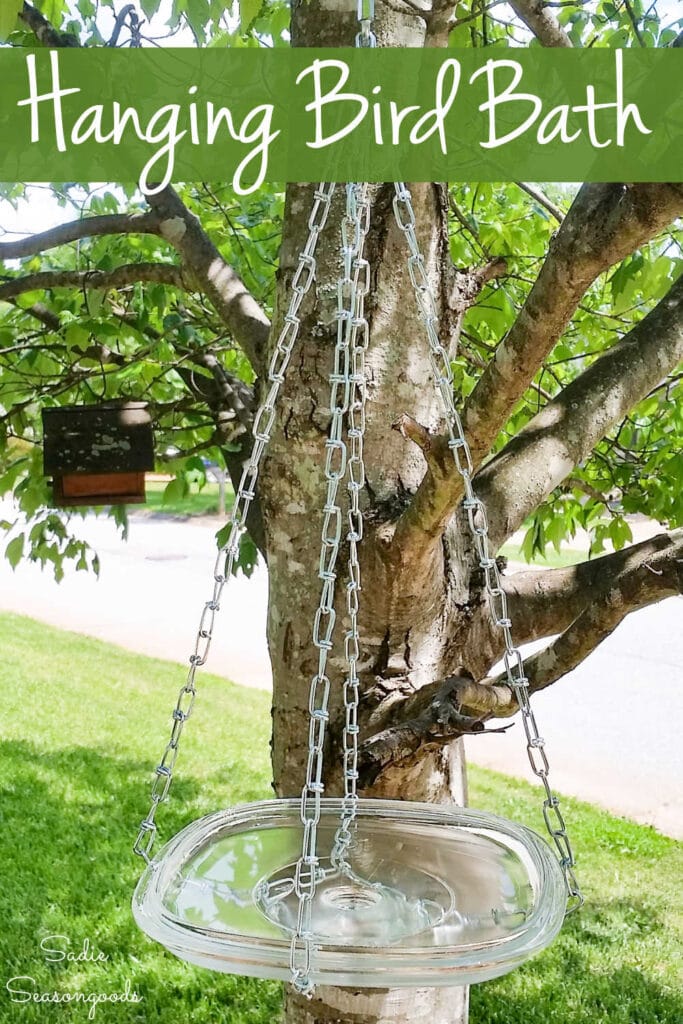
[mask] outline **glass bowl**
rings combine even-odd
[[[318,833],[321,878],[316,887],[311,919],[315,945],[311,978],[314,984],[369,987],[422,987],[469,984],[501,976],[547,946],[558,933],[566,912],[566,890],[560,868],[548,845],[531,830],[497,816],[472,810],[409,802],[362,799],[345,865],[334,869],[330,856],[339,823],[341,800],[325,798]],[[256,802],[211,814],[188,825],[161,849],[139,880],[133,900],[133,914],[141,929],[182,959],[212,970],[287,981],[290,976],[290,945],[299,905],[291,883],[301,847],[303,829],[298,799]]]

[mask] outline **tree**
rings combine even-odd
[[[525,664],[533,692],[556,682],[585,658],[631,611],[681,591],[683,546],[681,361],[683,357],[683,288],[678,218],[683,208],[683,185],[586,184],[579,187],[468,183],[411,185],[420,240],[440,305],[441,337],[452,353],[457,399],[473,452],[478,493],[485,499],[495,551],[524,524],[529,557],[583,528],[591,532],[593,556],[609,541],[614,550],[570,568],[504,573],[504,584],[518,642],[557,636]],[[149,399],[157,426],[160,460],[169,460],[181,490],[189,474],[201,474],[200,453],[223,461],[235,482],[252,444],[253,414],[307,223],[313,187],[292,185],[240,200],[219,183],[171,187],[145,201],[133,190],[51,186],[67,213],[63,225],[22,240],[0,242],[3,274],[0,337],[3,492],[13,492],[29,524],[10,523],[6,556],[89,566],[93,555],[71,537],[63,514],[48,510],[40,462],[40,406],[122,395]],[[363,495],[368,525],[362,548],[363,784],[369,795],[449,802],[464,799],[463,731],[518,711],[506,681],[489,675],[502,650],[483,596],[483,579],[466,525],[460,481],[447,455],[422,332],[404,297],[409,291],[402,240],[392,220],[392,187],[372,187],[369,394],[366,448],[368,479]],[[330,229],[321,240],[316,285],[304,304],[295,367],[285,385],[275,430],[248,523],[250,540],[266,557],[270,578],[268,639],[273,667],[273,773],[277,794],[299,793],[305,759],[309,683],[315,667],[309,636],[315,608],[322,480],[335,298],[329,283],[338,273],[338,236]],[[655,6],[639,2],[549,5],[530,0],[511,3],[516,19],[497,3],[435,4],[424,10],[404,0],[378,5],[377,30],[381,45],[504,46],[537,41],[544,45],[676,46],[679,25],[662,25]],[[468,1016],[465,991],[379,993],[324,989],[310,1002],[287,995],[287,1024],[335,1020],[456,1022]],[[202,1],[176,7],[173,24],[188,23],[200,45],[287,45],[287,11],[281,3],[241,4],[241,23],[225,22],[222,5]],[[26,3],[10,42],[95,46],[104,42],[92,4],[80,0],[76,19],[59,0],[49,5],[54,24]],[[313,0],[292,6],[293,45],[352,45],[356,13]],[[130,4],[116,18],[109,45],[144,44],[145,24]],[[631,546],[627,515],[636,511],[656,517],[665,529],[653,540]],[[330,731],[333,746],[340,733],[340,701],[336,693]],[[24,194],[20,185],[4,189],[11,202]],[[342,218],[336,199],[330,222]]]

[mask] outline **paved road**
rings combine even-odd
[[[683,655],[683,599],[673,598],[630,616],[584,665],[534,701],[540,726],[547,740],[553,780],[559,792],[577,795],[683,839]],[[152,517],[134,517],[128,543],[121,543],[111,522],[90,518],[78,527],[100,553],[103,568],[99,582],[85,573],[69,573],[59,586],[35,566],[21,565],[15,573],[0,559],[0,607],[153,655],[186,662],[201,607],[210,594],[214,522],[187,523]],[[269,688],[270,672],[265,643],[267,576],[262,569],[249,581],[237,579],[226,589],[209,668],[244,685]],[[468,739],[468,754],[473,761],[508,773],[531,778],[519,723],[506,734]]]

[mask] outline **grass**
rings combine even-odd
[[[218,484],[207,482],[200,492],[195,485],[191,485],[190,493],[180,500],[164,503],[162,499],[167,484],[163,481],[149,480],[146,483],[146,505],[136,507],[132,505],[131,510],[142,510],[147,509],[152,512],[160,512],[168,515],[188,517],[211,515],[218,515]],[[229,508],[232,500],[232,493],[230,490],[225,497]]]
[[[531,563],[527,563],[521,545],[511,542],[504,545],[500,550],[499,554],[514,562],[554,568],[572,565],[585,561],[588,556],[587,551],[563,547],[559,553],[551,546],[547,547],[545,556],[535,556]]]
[[[4,965],[4,982],[17,975],[35,979],[35,992],[119,992],[129,985],[144,998],[141,1004],[98,1005],[94,1019],[107,1024],[272,1024],[280,1011],[279,985],[215,974],[185,965],[146,938],[134,926],[128,906],[140,865],[130,853],[134,828],[146,810],[147,779],[167,729],[170,706],[185,674],[180,666],[132,654],[102,642],[55,630],[18,616],[1,615],[3,738],[1,746],[3,883],[0,893],[0,960]],[[683,934],[680,893],[683,889],[683,846],[654,832],[567,798],[563,807],[572,829],[588,906],[569,920],[557,942],[540,956],[506,977],[472,989],[471,1024],[679,1024],[683,1019],[683,998],[679,973]],[[166,837],[194,817],[231,803],[269,795],[268,743],[270,723],[268,696],[204,674],[196,714],[186,732],[173,798],[159,821]],[[541,828],[538,792],[532,787],[474,768],[471,773],[471,803]],[[85,1021],[89,1010],[81,1005],[19,1005],[2,993],[0,1022]],[[73,952],[81,951],[85,939],[109,959],[100,963],[46,963],[39,941],[49,935],[67,936]]]

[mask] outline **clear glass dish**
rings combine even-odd
[[[428,804],[360,799],[353,842],[343,871],[332,869],[330,858],[339,821],[340,800],[324,798],[317,841],[324,877],[317,885],[312,917],[315,946],[311,979],[316,984],[371,987],[448,986],[481,982],[505,973],[546,947],[560,931],[566,908],[566,891],[559,865],[547,844],[531,830],[499,817],[468,809],[450,809]],[[298,905],[291,881],[301,847],[302,831],[298,800],[272,800],[241,806],[204,817],[186,827],[160,850],[139,881],[133,900],[133,913],[140,928],[183,960],[218,971],[284,980],[290,978],[290,943]]]

